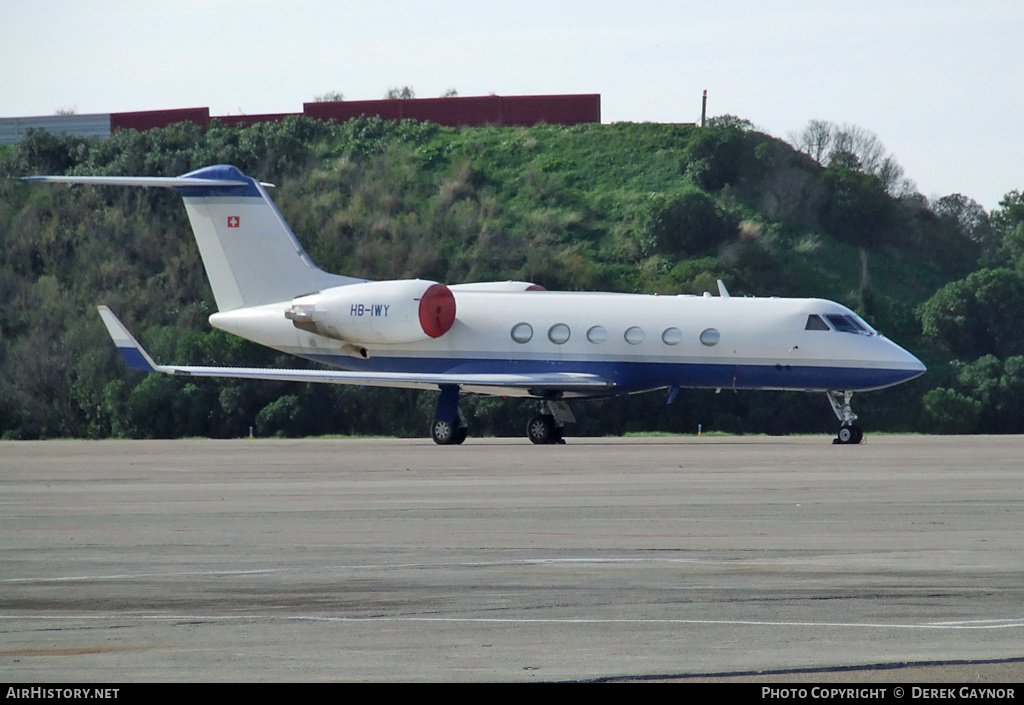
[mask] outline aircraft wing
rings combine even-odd
[[[471,374],[382,372],[362,372],[322,370],[168,365],[157,364],[110,309],[99,305],[98,310],[108,332],[128,366],[138,370],[184,376],[215,377],[343,384],[421,389],[436,389],[444,385],[459,385],[465,392],[512,396],[542,395],[549,390],[583,394],[593,394],[614,388],[614,382],[597,375],[582,373]]]

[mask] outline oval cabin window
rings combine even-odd
[[[704,345],[710,347],[718,344],[720,340],[720,332],[713,328],[710,328],[703,331],[700,335],[700,342]]]
[[[528,342],[532,339],[533,331],[532,326],[529,324],[524,322],[516,325],[512,328],[511,336],[514,341],[521,344]]]
[[[569,340],[570,336],[570,328],[564,323],[554,324],[549,330],[548,335],[550,341],[559,345],[563,344]]]
[[[644,333],[643,329],[637,326],[633,326],[626,330],[624,336],[625,341],[632,345],[636,345],[642,343],[644,339]]]
[[[679,344],[682,340],[682,333],[678,328],[670,327],[665,330],[662,335],[662,339],[665,344],[673,346]]]

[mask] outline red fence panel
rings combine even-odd
[[[378,116],[384,119],[395,120],[402,120],[401,105],[404,101],[398,100],[379,100],[375,101],[356,101],[304,103],[304,114],[309,117],[326,121],[332,119],[340,123],[361,116]]]
[[[504,96],[501,100],[502,124],[516,126],[530,126],[539,123],[570,125],[591,122],[600,122],[600,94],[585,94],[583,95]]]
[[[388,120],[415,119],[454,127],[492,125],[528,126],[541,123],[569,125],[590,122],[601,122],[600,94],[581,95],[490,96],[392,100],[321,102],[304,103],[303,114],[314,119],[344,121],[362,116],[375,116]],[[209,108],[188,108],[183,109],[112,113],[110,117],[110,130],[127,129],[144,130],[164,127],[179,122],[191,122],[206,130],[210,124]],[[227,126],[242,127],[263,122],[279,122],[291,114],[285,113],[220,116],[215,118]]]
[[[362,115],[391,120],[413,119],[457,127],[461,126],[504,125],[528,126],[542,122],[568,125],[586,122],[600,122],[600,94],[586,95],[516,96],[509,97],[491,96],[367,101],[318,102],[304,104],[304,114],[312,118],[342,122]]]
[[[133,112],[111,113],[110,118],[111,131],[119,129],[131,129],[142,131],[154,128],[161,128],[179,122],[191,122],[206,130],[209,124],[209,108],[195,108]]]
[[[423,121],[428,121],[443,125],[456,127],[463,126],[480,126],[489,124],[498,125],[502,123],[501,103],[502,99],[497,96],[486,96],[482,97],[458,97],[427,99],[411,99],[401,101],[403,117]]]

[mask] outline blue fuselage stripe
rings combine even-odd
[[[304,355],[307,359],[353,371],[437,374],[516,374],[577,373],[592,374],[615,383],[613,394],[629,393],[671,386],[705,388],[819,390],[863,391],[895,385],[921,375],[920,371],[907,369],[770,365],[741,365],[694,363],[568,361],[375,357],[363,360],[347,356],[327,355]]]

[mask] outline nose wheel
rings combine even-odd
[[[840,429],[834,442],[836,444],[859,444],[863,438],[863,433],[860,427],[856,425],[843,425]]]
[[[853,411],[850,403],[853,393],[848,391],[843,392],[829,391],[827,395],[834,412],[842,424],[836,438],[832,443],[837,444],[860,444],[863,438],[863,432],[860,427],[854,424],[858,417]]]

